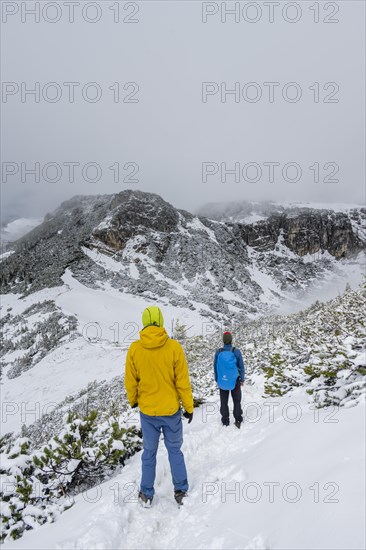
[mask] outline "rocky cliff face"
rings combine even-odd
[[[145,235],[155,231],[164,234],[170,234],[176,230],[179,220],[179,215],[177,210],[173,206],[166,202],[157,195],[144,193],[137,191],[126,191],[113,196],[108,208],[109,212],[107,218],[92,231],[92,237],[96,240],[106,244],[110,248],[114,250],[122,250],[125,246],[130,238],[138,235]]]
[[[203,315],[240,316],[256,315],[291,293],[305,292],[311,281],[320,280],[333,269],[336,259],[351,258],[365,248],[362,235],[365,212],[355,211],[353,218],[344,213],[307,209],[273,212],[264,219],[251,223],[217,221],[178,210],[155,194],[129,190],[113,195],[83,197],[79,196],[65,202],[52,214],[47,215],[43,223],[17,242],[14,253],[2,261],[1,287],[3,292],[17,292],[30,293],[43,288],[62,284],[62,275],[68,267],[77,279],[89,286],[99,287],[107,281],[116,288],[151,299],[166,299],[173,305],[198,309]]]
[[[320,251],[327,251],[336,258],[344,258],[356,253],[363,248],[363,243],[353,229],[350,218],[343,212],[336,213],[329,210],[322,210],[316,211],[309,209],[305,209],[293,214],[274,214],[269,216],[267,220],[262,221],[252,224],[241,225],[241,235],[246,244],[260,251],[273,250],[282,234],[284,243],[291,251],[300,256],[308,254],[314,254]]]

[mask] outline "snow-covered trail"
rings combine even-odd
[[[12,315],[22,315],[25,310],[31,306],[49,300],[53,300],[65,315],[74,315],[77,319],[80,336],[74,340],[66,341],[51,351],[33,367],[18,377],[5,380],[1,395],[3,403],[0,425],[2,433],[19,432],[23,424],[28,425],[41,418],[43,414],[51,411],[68,396],[76,394],[91,382],[109,380],[121,374],[124,370],[126,352],[130,344],[137,339],[141,324],[141,313],[152,301],[119,291],[105,285],[107,290],[88,288],[77,281],[69,270],[65,270],[62,286],[42,290],[25,297],[14,294],[8,294],[1,297],[2,312],[12,309]],[[203,334],[204,327],[212,324],[201,315],[186,308],[181,308],[165,305],[164,310],[165,325],[168,331],[172,332],[177,319],[188,326],[193,334]],[[31,331],[39,320],[36,314],[33,319],[27,319],[28,327]],[[14,354],[21,353],[17,350]]]
[[[245,388],[243,403],[246,421],[240,432],[233,424],[227,428],[221,427],[217,401],[210,402],[196,410],[192,424],[184,423],[184,449],[190,484],[190,494],[182,508],[178,509],[174,501],[169,465],[164,444],[160,442],[155,489],[156,495],[151,509],[143,509],[136,500],[141,470],[141,452],[132,457],[118,475],[87,493],[76,497],[74,506],[55,522],[28,532],[18,541],[6,543],[3,549],[124,549],[141,548],[158,549],[173,548],[196,549],[200,548],[225,549],[323,549],[365,548],[363,523],[365,511],[364,492],[364,440],[354,435],[365,433],[365,405],[339,410],[310,410],[302,393],[292,395],[290,399],[279,398],[277,408],[257,397],[258,390],[250,386]]]

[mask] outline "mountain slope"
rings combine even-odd
[[[70,486],[59,471],[67,506],[75,500],[75,505],[57,518],[65,506],[64,498],[33,494],[31,504],[24,505],[17,491],[11,497],[19,515],[13,528],[22,533],[26,527],[37,527],[39,523],[56,517],[56,522],[24,535],[20,541],[5,543],[5,548],[172,548],[342,548],[347,542],[355,548],[362,548],[363,480],[364,472],[363,437],[365,425],[365,325],[362,313],[365,308],[366,292],[363,286],[355,291],[349,289],[341,296],[297,314],[270,317],[232,326],[236,346],[242,349],[247,372],[244,390],[244,430],[221,428],[212,364],[213,352],[221,343],[220,328],[212,335],[187,337],[184,328],[173,324],[175,335],[181,339],[187,356],[194,395],[203,405],[195,410],[193,426],[186,426],[185,452],[190,473],[191,497],[178,517],[185,521],[177,524],[167,461],[162,445],[158,470],[156,507],[151,511],[139,509],[135,499],[140,472],[139,454],[127,462],[123,468],[92,469],[95,478],[108,481],[77,496],[84,487],[72,484],[75,461],[72,455],[66,465]],[[81,336],[78,326],[70,341],[63,343],[31,369],[10,380],[5,380],[6,406],[12,403],[26,405],[28,427],[22,427],[22,437],[28,437],[33,455],[14,458],[11,451],[2,456],[5,472],[1,482],[12,486],[15,473],[33,456],[38,456],[46,444],[55,449],[54,435],[65,432],[65,413],[85,415],[96,409],[101,416],[96,431],[100,434],[103,424],[117,418],[119,427],[139,426],[138,414],[128,407],[123,388],[123,348],[109,336],[93,338],[93,333]],[[49,289],[47,299],[57,290],[56,303],[68,297],[78,319],[99,300],[108,310],[95,310],[104,331],[119,309],[118,292],[87,289],[66,272],[65,283],[70,289]],[[34,294],[21,299],[8,295],[8,304],[24,317]],[[24,421],[24,411],[5,409],[14,429],[19,418]],[[31,482],[47,489],[47,480],[35,472]],[[126,303],[125,313],[133,313],[133,302]],[[187,310],[186,322],[192,323],[194,312]],[[34,419],[37,403],[41,406],[38,421]],[[117,433],[116,449],[125,444]],[[18,449],[25,440],[17,439],[12,443]],[[7,502],[4,507],[6,516],[12,515]],[[84,422],[76,415],[75,426]],[[81,449],[90,456],[90,446]],[[30,309],[34,316],[42,311]]]
[[[68,268],[81,283],[92,288],[102,288],[106,282],[120,291],[143,297],[148,300],[165,299],[173,306],[188,308],[218,321],[232,319],[248,319],[277,308],[284,302],[295,307],[319,284],[322,293],[322,283],[342,285],[352,276],[358,284],[363,267],[365,240],[347,213],[326,211],[277,212],[258,222],[249,224],[215,221],[176,209],[157,195],[135,191],[125,191],[111,196],[76,197],[62,204],[53,214],[47,215],[43,223],[17,242],[14,253],[2,260],[1,288],[4,293],[15,292],[28,294],[44,288],[61,285],[63,272]],[[357,226],[364,213],[360,209]]]

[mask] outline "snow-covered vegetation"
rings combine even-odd
[[[30,426],[23,426],[21,437],[9,433],[2,439],[1,496],[4,503],[2,514],[2,537],[8,540],[20,537],[24,532],[44,523],[54,522],[60,514],[71,506],[77,494],[118,475],[126,460],[141,449],[141,439],[138,416],[131,413],[123,389],[123,377],[121,375],[103,383],[90,383],[85,389],[65,398],[52,412],[43,416]],[[279,400],[295,392],[297,397],[317,408],[332,407],[350,408],[364,401],[366,373],[365,356],[365,323],[363,313],[366,303],[366,285],[362,284],[357,290],[346,289],[342,295],[326,303],[316,302],[313,306],[297,314],[270,317],[230,327],[235,337],[235,346],[241,348],[246,362],[248,387],[255,387],[258,398]],[[214,351],[219,345],[221,332],[214,324],[212,336],[188,336],[188,327],[179,320],[174,326],[173,336],[184,346],[189,365],[196,407],[203,407],[214,399],[217,391],[213,376],[212,361]],[[27,315],[45,312],[44,305],[27,310]]]
[[[65,424],[62,431],[37,450],[31,449],[29,438],[18,438],[14,443],[7,436],[1,440],[1,497],[3,502],[2,515],[2,537],[15,539],[21,536],[25,530],[33,528],[38,525],[54,521],[58,514],[72,506],[72,497],[82,491],[94,486],[109,477],[113,471],[129,457],[141,448],[141,433],[135,426],[122,428],[117,417],[110,416],[106,419],[98,415],[97,411],[93,410],[81,418],[74,413],[69,413],[64,420]]]
[[[18,376],[23,372],[30,369],[51,351],[63,343],[75,337],[77,321],[74,316],[65,316],[52,300],[33,303],[20,314],[13,316],[9,312],[1,318],[0,325],[2,330],[0,340],[1,346],[2,370],[7,367],[7,378],[14,378]]]
[[[348,287],[342,295],[326,303],[315,302],[313,306],[301,312],[286,316],[276,316],[263,321],[259,320],[252,324],[247,334],[241,328],[238,332],[242,345],[247,346],[246,356],[248,362],[255,372],[262,370],[265,376],[264,395],[270,396],[283,395],[298,387],[304,387],[310,399],[318,408],[329,405],[344,406],[355,406],[365,392],[366,369],[365,360],[365,345],[366,333],[364,313],[366,306],[366,290],[364,282],[357,290],[353,291]],[[252,336],[253,325],[257,325],[258,336]]]

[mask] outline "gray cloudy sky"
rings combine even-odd
[[[167,1],[120,2],[104,0],[99,2],[40,2],[39,23],[36,2],[2,2],[2,213],[8,215],[38,216],[57,207],[60,202],[76,194],[114,193],[129,187],[158,193],[178,207],[193,210],[206,202],[242,199],[257,200],[261,199],[330,202],[364,202],[365,176],[364,85],[365,5],[363,1],[312,2],[226,2],[226,9],[237,9],[235,14],[224,14],[221,2]],[[39,162],[39,182],[25,170],[33,168]],[[24,92],[38,86],[38,97]],[[72,182],[70,163],[76,163]],[[102,93],[99,101],[93,102],[96,92]],[[37,12],[36,16],[26,12],[24,7]],[[225,88],[237,92],[225,96]],[[69,101],[73,87],[74,102]]]

